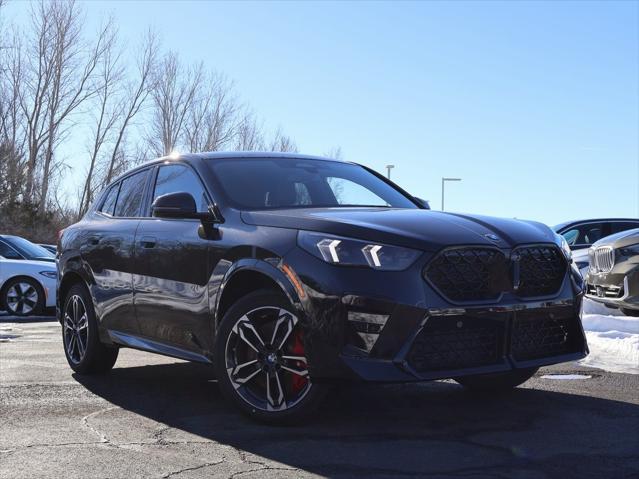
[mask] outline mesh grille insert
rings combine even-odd
[[[504,331],[503,322],[498,320],[476,320],[457,316],[453,317],[432,317],[428,319],[423,329],[416,338],[409,352],[407,359],[411,367],[418,372],[457,369],[495,364],[502,360]]]
[[[520,260],[520,285],[517,291],[517,295],[523,297],[528,297],[545,296],[557,293],[563,281],[566,270],[566,263],[563,254],[558,248],[551,246],[530,246],[517,248],[514,254],[519,254]]]
[[[433,259],[427,267],[425,273],[426,278],[447,298],[454,301],[465,301],[497,299],[501,293],[504,279],[507,279],[506,259],[504,254],[498,250],[490,248],[466,247],[445,250]]]
[[[576,319],[572,318],[529,317],[518,317],[514,323],[511,346],[513,359],[521,361],[536,359],[566,354],[577,351],[576,341],[579,336]]]

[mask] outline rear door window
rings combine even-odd
[[[115,208],[115,217],[140,217],[148,170],[144,170],[128,177],[121,181],[120,189]]]

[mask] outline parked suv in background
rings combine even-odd
[[[115,364],[119,347],[131,347],[188,360],[215,364],[221,391],[245,413],[265,421],[293,421],[312,410],[326,392],[327,383],[336,380],[399,382],[453,378],[468,388],[499,389],[515,387],[530,378],[540,366],[584,358],[587,348],[579,316],[584,286],[565,241],[541,223],[429,211],[419,201],[373,170],[356,164],[298,155],[266,153],[185,154],[178,159],[159,158],[125,174],[107,188],[80,222],[63,231],[59,246],[59,310],[65,352],[70,366],[79,373],[105,372]]]
[[[572,250],[588,248],[597,241],[609,235],[635,228],[639,228],[639,219],[621,218],[610,218],[608,219],[593,219],[568,222],[562,223],[553,227],[554,231],[564,237]]]
[[[639,228],[612,235],[597,242],[589,249],[590,267],[586,276],[587,288],[587,296],[593,300],[619,309],[628,316],[639,316]]]

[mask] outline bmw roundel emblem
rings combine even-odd
[[[484,236],[489,239],[493,241],[498,242],[500,241],[500,239],[497,235],[489,233],[490,234],[485,234]]]

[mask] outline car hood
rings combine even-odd
[[[351,237],[391,244],[429,251],[437,251],[444,246],[473,244],[509,248],[519,244],[554,242],[554,233],[547,226],[537,222],[473,215],[447,213],[417,209],[363,208],[296,208],[290,209],[255,211],[245,211],[241,213],[242,219],[247,224],[324,232],[328,234]]]
[[[610,246],[614,249],[622,248],[639,243],[639,228],[624,231],[606,237],[600,240],[593,244],[592,248],[596,248],[602,246]]]
[[[22,268],[26,270],[37,269],[40,271],[56,271],[56,263],[46,260],[24,260],[4,259],[0,260],[0,264],[4,266],[10,267],[17,270]]]

